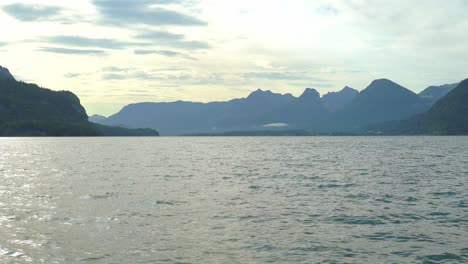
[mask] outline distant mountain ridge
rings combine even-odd
[[[460,84],[458,83],[454,83],[452,84],[448,84],[437,86],[431,86],[422,91],[419,95],[420,96],[427,99],[431,101],[432,105],[433,104],[446,95],[452,90]]]
[[[88,121],[95,123],[98,123],[106,119],[106,117],[104,116],[95,114],[95,115],[90,116],[88,117]]]
[[[280,130],[307,130],[313,133],[363,133],[369,125],[398,120],[403,120],[420,113],[427,111],[433,103],[431,99],[418,95],[388,79],[379,79],[374,81],[365,89],[360,92],[349,87],[344,87],[341,91],[329,93],[322,96],[313,88],[307,88],[300,97],[295,97],[290,94],[279,94],[259,89],[251,93],[246,97],[223,102],[199,103],[193,102],[143,103],[130,104],[117,113],[103,120],[97,121],[102,124],[123,126],[131,128],[145,127],[158,128],[163,135],[200,134],[224,133],[231,131],[258,131],[272,128]]]

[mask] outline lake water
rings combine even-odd
[[[207,138],[0,138],[0,263],[468,263],[468,137],[303,137]]]

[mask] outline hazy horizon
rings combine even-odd
[[[374,79],[387,78],[415,92],[419,92],[428,86],[457,82],[467,78],[468,55],[466,51],[468,21],[466,17],[468,2],[456,0],[442,4],[438,1],[375,1],[355,0],[283,1],[146,0],[134,1],[85,0],[69,2],[49,0],[4,0],[0,5],[0,22],[3,26],[0,42],[0,65],[8,68],[18,79],[55,90],[70,90],[79,96],[89,115],[96,114],[111,115],[129,103],[173,101],[179,100],[204,102],[229,100],[246,96],[255,89],[270,90],[276,93],[290,93],[298,97],[308,86],[322,93],[341,90],[346,85],[361,91]]]

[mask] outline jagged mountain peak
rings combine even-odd
[[[355,89],[348,86],[346,86],[340,91],[338,92],[354,92],[358,93],[359,92]]]
[[[258,89],[253,92],[249,94],[248,98],[256,97],[260,96],[264,96],[273,94],[274,93],[269,90],[265,90],[265,91],[261,89]]]
[[[308,99],[306,98],[313,99],[320,99],[320,95],[318,91],[312,88],[306,88],[299,98],[297,99]]]
[[[346,86],[343,89],[337,92],[330,92],[326,94],[322,97],[322,100],[325,106],[329,111],[334,112],[340,110],[351,102],[359,93],[358,91],[350,87]]]

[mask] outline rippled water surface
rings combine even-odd
[[[23,138],[0,139],[0,263],[468,263],[468,137],[320,137],[208,138]]]

